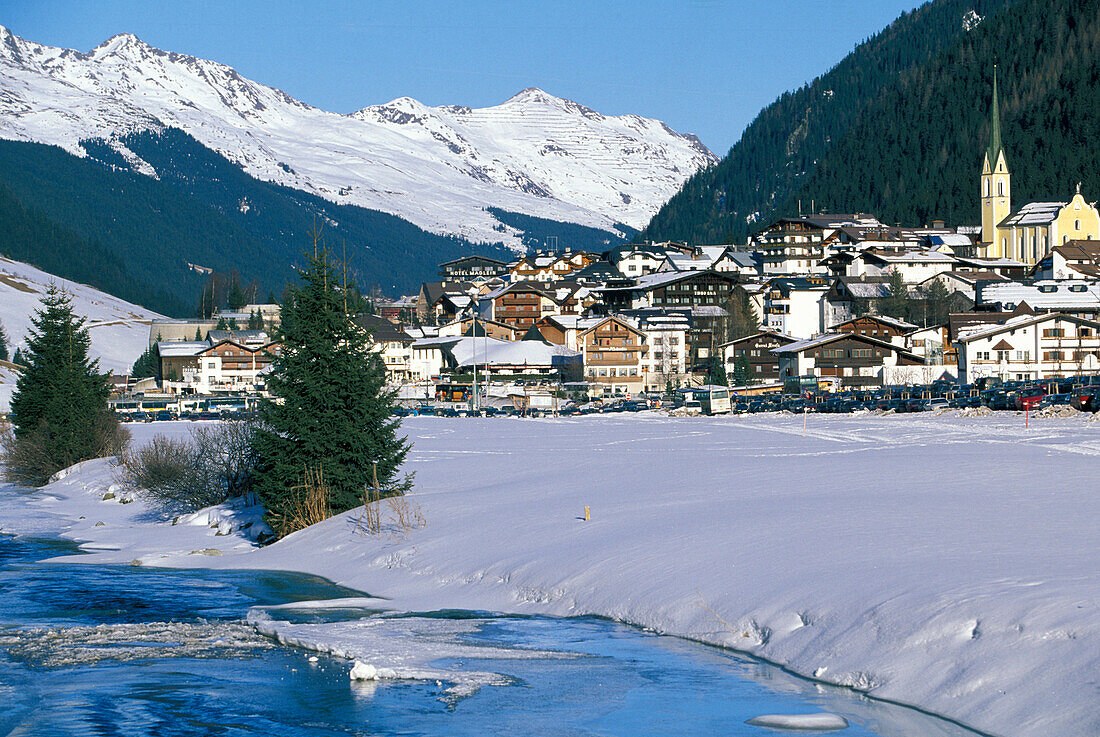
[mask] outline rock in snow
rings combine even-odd
[[[134,170],[155,177],[155,170],[118,140],[130,132],[179,128],[243,168],[250,176],[306,191],[338,203],[357,205],[394,214],[432,232],[459,235],[475,241],[503,242],[521,250],[518,233],[500,224],[485,208],[489,207],[610,230],[619,222],[639,229],[698,170],[718,160],[694,135],[676,133],[662,122],[633,115],[609,116],[531,87],[499,105],[478,110],[460,106],[430,107],[407,97],[345,115],[320,110],[246,78],[222,64],[153,48],[128,33],[115,36],[86,54],[29,42],[0,27],[0,138],[54,144],[83,157],[82,139],[106,139]]]

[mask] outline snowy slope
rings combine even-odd
[[[407,465],[417,473],[414,496],[428,524],[405,537],[392,531],[372,538],[356,531],[354,510],[260,550],[205,516],[196,524],[152,525],[141,505],[99,501],[112,480],[106,461],[89,462],[43,494],[40,504],[74,538],[95,542],[78,561],[305,570],[387,599],[384,605],[409,612],[449,608],[564,615],[596,614],[757,654],[805,675],[927,709],[997,735],[1020,737],[1093,737],[1100,732],[1096,674],[1100,671],[1100,500],[1093,483],[1100,446],[1100,424],[1088,418],[1032,419],[1028,429],[1014,412],[989,417],[828,415],[669,419],[653,415],[547,420],[411,418],[404,425],[415,445]],[[381,668],[390,665],[367,638],[357,643],[320,626],[311,632],[286,630],[301,643],[340,648]],[[187,431],[183,423],[167,423],[141,432]],[[583,522],[584,505],[591,506],[592,521]],[[211,547],[223,555],[193,554]]]
[[[620,222],[640,229],[693,172],[718,160],[694,136],[676,133],[659,121],[628,115],[613,118],[536,89],[526,89],[499,106],[476,110],[460,106],[428,107],[407,97],[345,115],[323,111],[300,102],[278,90],[247,80],[225,65],[152,48],[130,34],[119,34],[87,53],[44,46],[21,39],[0,26],[0,137],[57,145],[82,156],[81,139],[113,139],[130,132],[177,126],[258,178],[314,193],[335,202],[358,205],[394,214],[432,232],[459,235],[475,241],[507,241],[499,223],[483,208],[491,206],[534,216],[607,229]],[[155,177],[153,168],[115,141],[115,146],[136,170]]]
[[[40,299],[51,282],[63,288],[71,295],[75,313],[86,318],[91,340],[91,355],[98,359],[101,370],[127,374],[133,363],[147,347],[151,320],[162,316],[147,309],[112,296],[88,286],[61,279],[26,264],[0,257],[0,320],[9,339],[10,353],[25,345],[31,318],[40,305]]]

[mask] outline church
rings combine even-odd
[[[981,177],[981,209],[982,215],[981,248],[987,259],[1005,258],[1033,265],[1047,254],[1053,246],[1064,244],[1072,240],[1093,240],[1100,237],[1100,214],[1094,204],[1085,201],[1078,185],[1076,193],[1069,202],[1030,202],[1014,211],[1011,204],[1011,176],[1002,142],[996,74],[994,67],[991,140],[984,156]]]

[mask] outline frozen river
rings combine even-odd
[[[74,552],[74,544],[49,538],[0,536],[0,686],[0,734],[39,735],[517,735],[762,735],[782,733],[745,723],[759,715],[831,712],[852,723],[840,734],[903,737],[959,737],[976,734],[916,711],[872,700],[845,689],[821,686],[730,652],[593,618],[502,617],[470,612],[392,613],[362,607],[357,593],[312,576],[268,571],[169,570],[144,567],[40,563],[43,559]],[[495,678],[478,688],[459,690],[439,679],[350,682],[347,660],[275,643],[246,622],[249,611],[299,627],[326,628],[384,618],[396,637],[429,639],[439,659],[431,664],[461,681],[467,673],[493,674]]]

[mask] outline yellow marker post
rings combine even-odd
[[[585,506],[584,519],[586,521],[590,521],[590,509],[588,505]]]

